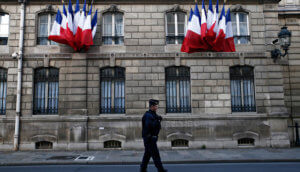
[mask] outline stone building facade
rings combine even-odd
[[[279,147],[289,147],[294,138],[293,133],[288,126],[292,124],[291,113],[297,121],[297,112],[299,115],[299,62],[297,37],[299,32],[299,14],[286,14],[284,5],[276,0],[238,2],[229,0],[226,4],[226,10],[229,6],[233,12],[247,14],[248,43],[236,45],[237,52],[229,53],[205,52],[189,54],[180,52],[181,43],[167,43],[167,12],[175,13],[179,11],[188,17],[190,8],[194,8],[194,1],[142,1],[115,0],[114,5],[106,1],[95,1],[93,12],[99,8],[97,33],[95,37],[95,45],[86,52],[75,53],[71,48],[63,45],[39,45],[40,14],[55,14],[58,8],[62,9],[61,1],[42,1],[30,0],[26,3],[25,15],[24,53],[22,74],[21,111],[18,146],[20,150],[33,150],[43,148],[49,148],[55,150],[96,150],[109,148],[138,149],[143,148],[141,133],[141,117],[148,107],[148,100],[152,98],[160,100],[159,114],[163,115],[162,129],[158,143],[160,147],[169,149],[178,147],[195,148]],[[11,54],[18,51],[20,32],[20,4],[16,1],[0,0],[0,13],[9,15],[9,31],[7,45],[0,45],[0,65],[7,77],[3,82],[7,83],[5,102],[5,112],[0,117],[0,150],[12,150],[14,141],[17,86],[18,60],[12,58]],[[101,113],[101,106],[103,95],[101,70],[106,68],[113,69],[119,67],[124,70],[124,113]],[[58,83],[58,110],[52,114],[45,114],[37,109],[36,92],[39,68],[49,72],[51,68],[58,70],[57,81],[44,81]],[[254,109],[244,112],[240,110],[233,110],[234,95],[231,71],[236,67],[242,68],[246,66],[252,69],[252,82],[254,87],[249,87],[254,104]],[[189,110],[171,112],[168,108],[170,101],[167,71],[170,67],[177,68],[183,67],[188,70],[186,92]],[[271,44],[285,21],[294,36],[288,59],[283,59],[274,63],[270,56]],[[117,12],[123,14],[123,43],[104,44],[104,15],[104,14]],[[177,86],[178,95],[174,99],[181,104],[181,86]],[[46,84],[48,92],[51,86]],[[298,8],[298,4],[292,7]]]

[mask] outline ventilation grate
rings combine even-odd
[[[53,149],[53,143],[52,142],[44,141],[39,141],[41,142],[36,142],[35,147],[37,149]]]
[[[255,140],[251,138],[242,138],[238,140],[238,146],[254,146],[254,144]]]
[[[119,141],[112,140],[104,142],[104,148],[121,148],[121,142]]]
[[[176,139],[178,140],[173,140],[171,143],[172,147],[188,147],[189,145],[189,141],[188,140],[180,139]]]

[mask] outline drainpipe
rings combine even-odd
[[[22,64],[24,39],[24,31],[25,13],[25,6],[26,0],[19,0],[18,2],[22,3],[21,4],[20,23],[20,32],[19,45],[18,64],[18,73],[17,90],[17,94],[16,113],[15,125],[14,142],[14,151],[18,151],[19,149],[19,132],[20,118],[21,112],[20,114],[21,100],[21,86],[22,80],[21,82],[22,76]]]

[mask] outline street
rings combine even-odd
[[[242,172],[240,171],[247,172],[269,172],[267,171],[274,172],[293,172],[300,171],[300,162],[275,162],[273,163],[219,163],[197,164],[166,164],[164,168],[167,168],[169,172]],[[47,165],[41,166],[0,166],[0,171],[3,172],[55,172],[115,172],[139,172],[139,165]],[[149,167],[148,172],[157,172],[153,164],[152,163]]]

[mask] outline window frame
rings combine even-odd
[[[184,30],[183,39],[186,34],[187,28],[187,13],[185,11],[181,11],[177,10],[179,11],[169,11],[165,13],[165,39],[166,45],[182,45],[180,44],[179,44],[178,37],[180,37],[182,36],[179,36],[178,31],[178,13],[183,13],[185,15],[184,20],[185,18],[184,26]],[[168,22],[167,15],[170,13],[174,13],[174,17],[175,33],[174,37],[175,39],[175,43],[173,44],[172,42],[172,44],[167,42],[167,37],[169,37],[168,30]]]
[[[231,66],[229,71],[230,79],[230,89],[231,103],[231,109],[232,113],[242,113],[257,112],[256,92],[255,76],[255,72],[254,67],[247,65],[237,65],[235,66]],[[244,89],[245,89],[243,81],[245,80],[246,76],[247,75],[241,75],[238,81],[239,81],[240,85],[240,90],[241,106],[241,110],[234,110],[233,112],[233,107],[232,100],[233,102],[232,92],[233,90],[231,89],[232,87],[232,82],[231,82],[233,79],[231,78],[235,78],[231,75],[231,69],[234,68],[239,68],[239,71],[243,70],[244,66],[245,67],[251,68],[253,73],[249,75],[254,78],[247,77],[251,80],[253,80],[253,99],[254,105],[251,107],[249,108],[254,108],[254,110],[245,110],[245,100]],[[237,80],[236,78],[235,80]]]
[[[8,20],[9,18],[8,23],[8,31],[7,36],[6,44],[1,45],[0,43],[0,46],[7,46],[8,44],[10,32],[10,14],[9,13],[4,11],[1,9],[0,10],[0,16],[3,15],[8,15]],[[6,38],[6,37],[0,37],[2,38]]]
[[[54,46],[59,44],[53,41],[48,39],[49,34],[50,36],[51,30],[51,25],[53,24],[51,19],[53,14],[54,21],[56,16],[56,13],[52,11],[48,11],[44,12],[41,12],[37,14],[37,25],[36,34],[37,32],[36,37],[36,45],[43,46]],[[47,23],[48,21],[47,26],[48,24],[47,28],[48,32],[47,40],[47,44],[40,44],[38,40],[40,38],[46,38],[44,37],[39,37],[40,23],[40,16],[44,16],[42,15],[47,15]]]
[[[33,115],[58,115],[59,107],[59,72],[60,74],[59,68],[51,67],[41,67],[34,69],[33,93],[33,100],[32,107]],[[36,91],[36,84],[42,81],[36,81],[36,77],[38,69],[39,70],[44,70],[42,69],[46,70],[46,74],[45,79],[46,79],[45,90],[45,98],[44,96],[45,102],[45,110],[48,111],[44,113],[40,112],[34,112],[36,111],[35,106],[36,108],[36,103],[35,98],[36,94],[35,89]],[[49,77],[50,69],[54,69],[57,70],[58,77],[57,79],[58,85],[57,90],[58,88],[57,103],[57,112],[51,113],[48,112],[49,104],[49,81]]]
[[[125,21],[124,14],[122,11],[107,11],[103,13],[102,14],[102,37],[101,39],[102,45],[114,45],[119,46],[117,45],[121,46],[124,45],[125,39],[125,27],[124,23],[125,25],[124,19]],[[123,25],[122,30],[122,36],[116,36],[115,33],[115,15],[118,13],[122,14],[123,21],[122,24]],[[105,19],[104,19],[107,14],[112,16],[112,35],[110,36],[104,36],[104,25]],[[112,37],[112,44],[104,44],[103,38],[105,37]],[[118,38],[116,37],[121,38],[123,37],[123,43],[121,44],[115,44],[115,38]]]
[[[4,89],[3,87],[3,93],[1,89],[0,92],[1,90],[1,94],[5,94],[3,99],[0,99],[0,103],[3,104],[4,108],[2,109],[0,109],[0,116],[6,115],[7,105],[6,107],[7,103],[7,83],[8,73],[8,69],[0,67],[0,74],[6,74],[1,76],[4,76],[2,77],[4,78],[0,77],[0,82],[6,82],[6,85]]]
[[[237,45],[247,45],[251,44],[251,37],[250,30],[249,17],[250,13],[249,12],[239,11],[232,11],[232,14],[234,14],[236,18],[235,22],[236,24],[237,31],[236,36],[233,32],[233,36],[234,38],[238,38],[237,43]],[[240,13],[245,14],[247,19],[247,28],[248,34],[246,35],[241,35],[240,32],[240,21],[238,13],[239,15]],[[249,42],[245,44],[241,43],[240,39],[239,38],[241,37],[246,37],[248,41]]]
[[[165,89],[166,95],[166,113],[181,113],[179,114],[186,113],[190,113],[192,112],[192,108],[191,103],[192,105],[191,96],[191,72],[190,67],[184,66],[170,66],[165,68],[165,80],[166,84]],[[174,112],[170,111],[169,107],[167,105],[168,105],[167,100],[168,102],[167,92],[168,94],[167,86],[167,82],[171,80],[176,82],[176,109]],[[184,89],[180,87],[180,81],[184,81],[180,79],[183,78],[186,77],[186,82],[187,81],[189,81],[189,98],[188,110],[186,111],[183,110],[185,109],[182,109],[180,101],[181,97],[181,93],[180,90],[182,89]],[[178,75],[174,76],[173,75],[174,79],[171,77],[169,80],[168,72],[166,71],[172,68],[174,68],[176,69],[176,73],[178,73]],[[179,76],[179,69],[182,68],[189,70],[189,74],[188,76]],[[190,78],[187,79],[187,77],[188,77]]]
[[[100,94],[99,107],[99,114],[125,114],[126,112],[126,91],[125,93],[126,87],[126,68],[117,66],[113,67],[106,67],[100,68],[100,75],[99,73],[100,80],[99,78],[100,83],[99,94]],[[102,101],[102,82],[103,80],[106,81],[111,81],[110,96],[111,99],[110,112],[102,112],[102,105],[101,107]],[[117,80],[122,80],[124,83],[124,90],[122,90],[124,95],[124,109],[119,110],[122,112],[116,112],[115,103],[115,81],[119,81]],[[123,71],[124,77],[120,78],[117,78],[115,75],[111,77],[106,77],[110,79],[103,79],[102,78],[102,71],[107,70],[105,69],[109,69],[114,71],[114,74],[118,69]]]

